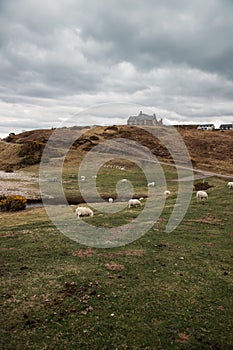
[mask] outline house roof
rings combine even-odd
[[[141,113],[137,116],[130,116],[128,120],[131,121],[136,120],[134,119],[139,120],[144,120],[153,121],[151,120],[156,119],[156,115],[155,114],[153,115],[143,114],[145,113],[139,112]]]

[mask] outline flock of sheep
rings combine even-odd
[[[81,206],[79,208],[78,206],[75,212],[79,220],[80,216],[88,216],[92,217],[94,214],[94,213],[90,208]],[[142,206],[142,203],[143,197],[142,197],[138,199],[130,199],[128,202],[128,208],[140,206]],[[196,196],[197,201],[204,201],[208,199],[208,193],[202,190],[198,190],[200,191],[197,191]],[[165,190],[164,193],[164,194],[167,198],[171,193],[169,190]],[[149,182],[147,185],[148,187],[155,186],[155,182]],[[233,182],[228,182],[227,186],[229,187],[227,188],[233,188]],[[109,200],[108,198],[109,203],[113,203],[114,199],[110,197]],[[81,177],[81,181],[85,181],[85,176]],[[127,181],[127,179],[123,179],[120,181]]]
[[[206,200],[208,199],[208,195],[207,192],[203,191],[204,190],[200,190],[198,191],[197,191],[196,195],[197,201],[201,201]],[[229,187],[227,188],[233,188],[233,182],[228,182],[227,186]]]

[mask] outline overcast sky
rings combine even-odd
[[[95,105],[118,102],[122,104],[126,103],[137,104],[149,107],[154,112],[164,117],[165,122],[169,124],[214,122],[218,128],[220,123],[233,122],[233,0],[198,0],[194,1],[180,0],[95,0],[0,0],[0,136],[6,136],[10,132],[20,132],[26,129],[55,127],[65,119]],[[106,123],[106,124],[125,123],[129,115],[121,109],[118,113],[109,114],[109,118],[84,118],[80,115],[75,116],[75,124],[79,125]]]

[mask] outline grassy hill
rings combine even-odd
[[[60,130],[62,136],[58,141],[58,145],[68,146],[72,133],[77,132],[77,137],[66,157],[62,177],[62,185],[72,213],[81,199],[77,179],[77,166],[90,149],[106,140],[113,140],[120,137],[135,140],[144,145],[165,163],[162,167],[166,177],[166,184],[171,193],[162,203],[159,183],[154,187],[155,191],[149,197],[146,177],[140,167],[129,161],[108,162],[99,168],[96,185],[102,199],[117,198],[117,185],[124,176],[133,184],[134,196],[143,197],[142,206],[135,208],[127,208],[128,189],[120,193],[126,198],[111,204],[107,201],[97,202],[94,197],[87,203],[94,211],[94,217],[76,220],[75,215],[71,233],[80,238],[84,221],[94,228],[93,243],[99,235],[99,228],[114,228],[117,240],[123,232],[122,228],[136,219],[146,209],[149,215],[140,219],[140,232],[149,221],[149,230],[136,239],[133,231],[130,243],[120,246],[98,249],[96,245],[86,246],[78,239],[74,241],[60,231],[50,219],[45,207],[29,207],[21,212],[0,212],[0,235],[1,249],[0,269],[1,279],[0,286],[1,308],[0,321],[2,326],[0,342],[0,348],[4,350],[19,349],[32,350],[75,349],[106,350],[112,349],[127,350],[186,350],[229,350],[233,348],[232,279],[233,270],[232,257],[232,190],[226,186],[227,178],[209,177],[208,202],[197,202],[193,191],[191,201],[181,223],[169,234],[164,232],[176,203],[178,192],[177,173],[175,168],[170,165],[172,158],[165,146],[145,131],[132,127],[122,126],[97,127],[93,130],[77,128]],[[0,142],[0,169],[21,169],[12,181],[12,191],[20,190],[19,175],[23,187],[29,192],[30,174],[37,174],[41,155],[53,130],[34,130],[16,135]],[[232,152],[232,132],[208,132],[178,128],[188,148],[195,167],[233,175]],[[140,154],[140,149],[125,149],[123,142],[113,146],[103,145],[102,151],[119,153],[129,152],[130,156]],[[66,217],[64,207],[60,204],[51,207],[59,210],[57,215],[63,227],[69,227],[70,219]],[[55,143],[51,147],[51,165],[60,159],[62,153]],[[57,194],[58,183],[51,178],[47,185]],[[9,194],[10,182],[6,176],[0,184],[1,189],[4,183]],[[111,205],[121,209],[111,214],[106,209]],[[147,207],[147,196],[156,202]],[[160,132],[169,135],[169,129],[160,128]],[[162,205],[162,211],[157,219],[156,211]],[[87,176],[85,183],[89,183],[91,176]],[[110,239],[104,234],[101,239]],[[92,186],[86,190],[94,191]],[[84,238],[90,233],[86,230]],[[120,166],[126,166],[123,172]],[[2,175],[11,175],[2,171]],[[176,141],[173,146],[176,152]],[[148,164],[149,172],[152,164]],[[36,187],[38,183],[31,183]]]
[[[226,174],[233,174],[233,158],[229,155],[233,154],[233,131],[201,131],[199,130],[179,127],[177,128],[185,143],[193,163],[194,167]],[[95,146],[106,140],[117,138],[125,138],[134,140],[148,148],[159,159],[168,162],[172,161],[171,156],[164,144],[149,133],[142,129],[124,125],[117,126],[97,126],[93,128],[87,128],[77,127],[61,129],[61,136],[65,134],[64,145],[69,142],[69,129],[71,134],[77,133],[77,138],[72,147],[66,161],[66,165],[72,165],[73,160],[81,159],[83,155]],[[6,170],[9,166],[15,169],[24,168],[34,164],[38,164],[45,145],[54,130],[41,130],[34,130],[21,133],[16,135],[12,135],[4,140],[0,141],[0,170]],[[161,133],[169,135],[169,128],[159,128]],[[63,129],[67,132],[62,133]],[[176,145],[173,146],[175,151]]]

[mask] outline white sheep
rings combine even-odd
[[[155,182],[153,181],[154,182],[150,182],[146,185],[149,187],[154,187],[155,186]]]
[[[140,196],[139,201],[141,201],[145,198],[141,197]]]
[[[94,214],[92,210],[90,208],[86,207],[77,207],[75,212],[77,216],[77,217],[79,220],[80,216],[91,216],[91,218]]]
[[[82,181],[80,182],[85,182],[86,178],[84,175],[82,175],[80,180]]]
[[[113,198],[109,197],[111,198],[108,199],[109,203],[113,203]]]
[[[136,199],[130,199],[128,202],[128,208],[131,208],[132,206],[136,206],[134,207],[138,206],[142,206],[142,202],[141,204],[140,200]]]
[[[228,182],[227,186],[229,187],[227,188],[233,188],[233,182]]]
[[[208,194],[204,191],[197,191],[196,195],[197,201],[200,200],[200,201],[205,200],[209,199],[208,198]]]
[[[124,178],[119,181],[123,182],[127,182],[128,180]]]
[[[172,193],[168,190],[165,190],[164,193],[165,196],[168,196]]]

